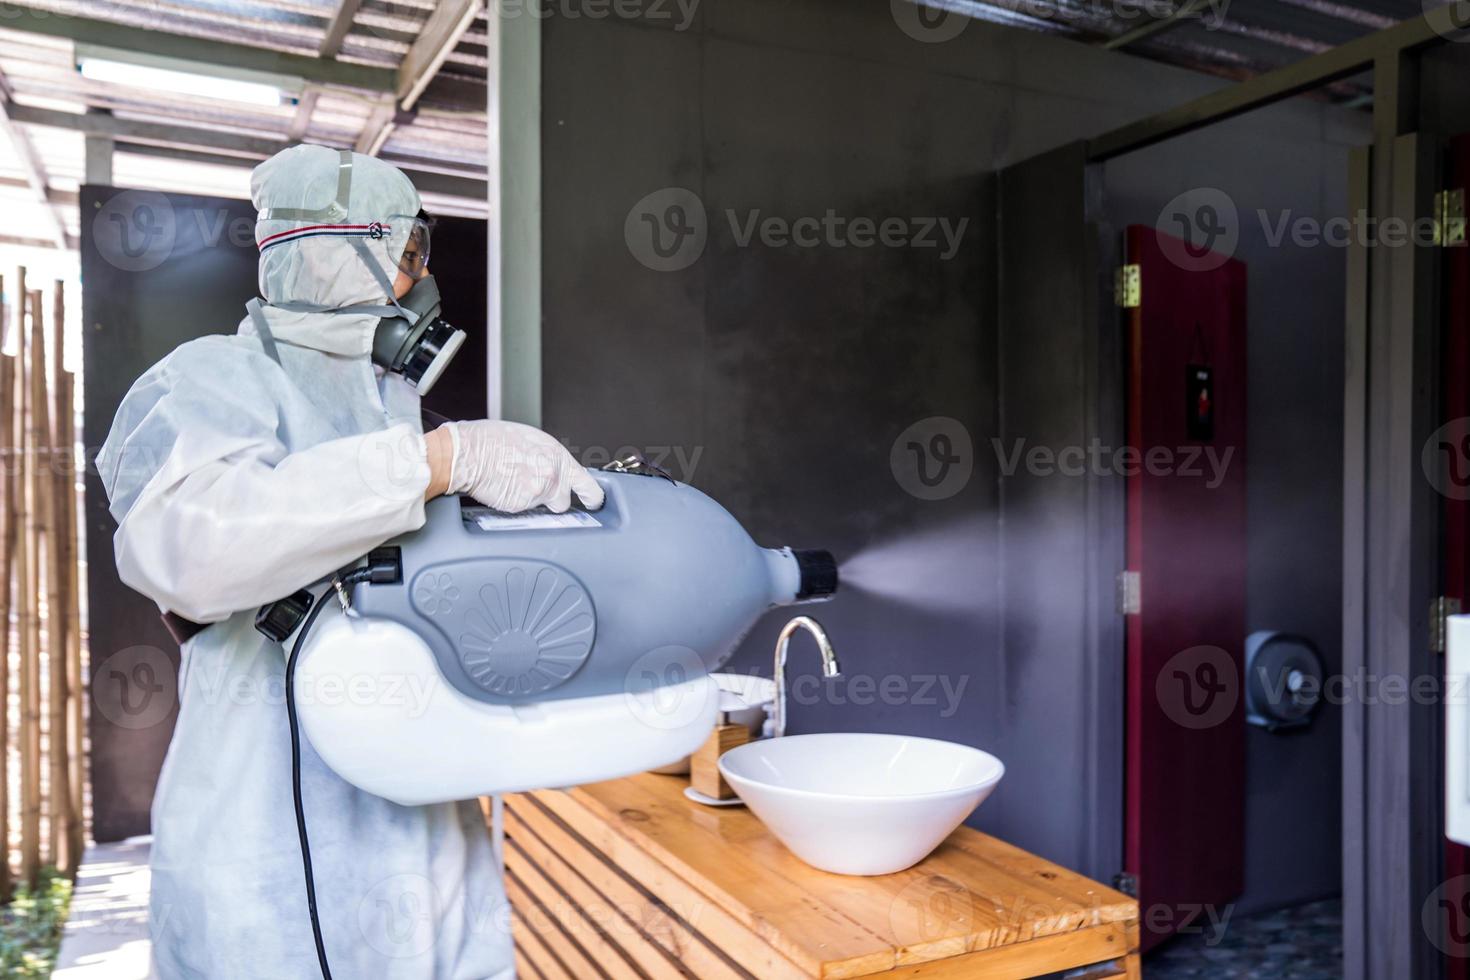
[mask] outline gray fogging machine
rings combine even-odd
[[[293,653],[295,710],[313,748],[336,773],[362,789],[403,805],[423,804],[609,779],[666,765],[690,754],[706,740],[715,725],[719,695],[709,673],[723,664],[758,617],[770,607],[826,599],[837,590],[837,568],[829,552],[760,548],[726,510],[703,493],[632,459],[594,474],[607,493],[601,510],[504,515],[450,496],[428,504],[426,526],[377,550],[336,589],[344,602],[317,601]]]

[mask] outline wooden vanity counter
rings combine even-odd
[[[573,789],[515,795],[506,800],[506,886],[514,910],[517,971],[527,980],[610,978],[831,978],[881,975],[907,978],[1028,977],[1091,966],[1080,977],[1138,977],[1138,904],[1131,898],[980,832],[961,826],[926,860],[905,872],[879,877],[850,877],[821,872],[797,860],[745,807],[707,808],[684,799],[685,777],[646,774]]]

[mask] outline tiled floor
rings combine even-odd
[[[1144,974],[1151,980],[1183,980],[1187,978],[1209,978],[1215,980],[1334,980],[1342,975],[1341,902],[1335,899],[1228,921],[1223,931],[1206,927],[1202,934],[1178,936],[1150,953],[1145,959]]]

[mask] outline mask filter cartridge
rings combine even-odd
[[[428,394],[463,345],[467,335],[441,318],[441,298],[433,275],[426,275],[418,281],[398,303],[412,318],[401,316],[384,317],[380,320],[374,337],[372,361],[388,371],[402,375],[423,396]]]

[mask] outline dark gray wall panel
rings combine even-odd
[[[1470,48],[1463,44],[1446,44],[1423,52],[1420,56],[1420,130],[1444,137],[1452,137],[1470,131],[1470,88],[1463,83],[1470,68]]]
[[[81,190],[85,394],[84,445],[88,447],[85,512],[87,538],[90,657],[88,684],[93,836],[101,842],[148,832],[153,789],[172,731],[177,709],[175,678],[180,653],[159,620],[156,606],[121,584],[115,568],[112,537],[116,528],[92,460],[106,439],[119,403],[137,378],[175,346],[206,333],[231,331],[241,318],[244,302],[256,293],[254,263],[241,258],[255,253],[251,237],[242,246],[227,234],[212,243],[205,233],[221,218],[253,230],[254,212],[247,202],[201,197],[134,192],[89,185]],[[113,214],[125,222],[130,236],[151,225],[173,231],[150,240],[150,251],[128,255],[144,238],[120,238]]]
[[[586,450],[593,463],[636,437],[642,446],[698,447],[701,435],[705,342],[705,263],[697,263],[680,273],[657,273],[639,264],[624,242],[624,221],[633,205],[645,195],[669,186],[703,193],[699,50],[683,35],[651,28],[628,28],[618,32],[619,44],[610,44],[598,30],[564,30],[559,21],[550,21],[543,62],[543,362],[556,362],[543,370],[545,426]],[[567,425],[556,412],[559,405],[577,405],[577,425]]]
[[[1051,709],[1013,712],[1011,742],[1020,753],[1020,796],[1054,799],[1058,806],[1032,815],[1056,838],[1073,837],[1077,866],[1107,880],[1122,867],[1123,821],[1123,621],[1115,601],[1116,576],[1124,561],[1123,479],[1103,471],[1069,475],[1019,465],[1002,475],[1000,593],[1003,612],[1002,641],[1013,700]],[[1098,169],[1087,167],[1084,144],[1074,143],[1003,170],[999,176],[998,440],[1012,461],[1037,446],[1056,451],[1072,446],[1123,444],[1122,338],[1116,331],[1098,330],[1101,303],[1112,304],[1101,283],[1112,267],[1112,234],[1099,224]],[[1057,718],[1075,727],[1066,785],[1056,784]],[[1077,813],[1091,818],[1079,826]]]
[[[841,557],[929,532],[945,540],[941,558],[908,550],[929,566],[894,574],[939,578],[950,595],[950,607],[939,615],[852,591],[816,612],[832,631],[847,674],[815,702],[793,705],[793,729],[923,731],[987,747],[1004,757],[1005,678],[996,635],[995,478],[987,455],[958,496],[930,504],[906,494],[889,471],[889,449],[905,426],[931,415],[958,418],[977,440],[994,429],[993,293],[990,186],[975,162],[995,155],[995,130],[951,124],[960,112],[1005,113],[1005,97],[938,74],[711,36],[675,35],[612,24],[552,20],[546,24],[544,65],[545,415],[546,427],[577,445],[679,446],[701,456],[690,480],[729,506],[763,543],[829,547]],[[739,246],[728,216],[822,216],[829,208],[846,217],[937,216],[969,221],[959,254],[945,262],[931,250]],[[640,197],[668,186],[685,186],[701,195],[710,238],[701,261],[681,272],[655,273],[636,262],[623,239],[623,219]],[[888,675],[935,704],[840,704]],[[769,672],[770,649],[782,617],[773,614],[755,630],[733,667]],[[810,692],[817,660],[800,640],[791,673]],[[1018,802],[1001,795],[983,812],[991,821]],[[961,698],[947,710],[939,674]]]
[[[827,685],[825,698],[792,706],[792,730],[884,730],[936,735],[994,750],[1012,769],[975,823],[1056,860],[1104,876],[1117,868],[1085,866],[1106,850],[1081,784],[1100,715],[1122,716],[1113,680],[1079,670],[1081,653],[1058,642],[1025,604],[1033,594],[1040,610],[1084,601],[1041,573],[1001,585],[1000,524],[1005,493],[991,439],[1052,435],[1005,422],[997,314],[995,170],[1038,152],[1099,132],[1216,88],[1220,81],[1064,41],[972,23],[952,42],[922,45],[896,28],[885,3],[750,1],[703,6],[697,26],[682,33],[605,20],[548,19],[543,36],[544,423],[582,450],[678,446],[698,466],[673,470],[728,505],[762,543],[830,547],[844,560],[883,548],[892,588],[943,594],[935,610],[852,589],[815,613],[829,626],[849,679]],[[846,217],[939,215],[972,219],[960,253],[947,263],[922,250],[740,246],[727,217],[821,215],[830,207]],[[943,501],[921,501],[900,488],[889,468],[890,449],[906,426],[933,414],[957,419],[972,439],[974,471],[964,490]],[[709,240],[702,258],[681,272],[655,272],[636,261],[624,236],[624,219],[641,197],[668,187],[687,187],[702,200]],[[1232,162],[1279,170],[1322,165],[1312,150],[1344,125],[1326,108],[1300,104],[1251,117]],[[940,674],[965,688],[953,715],[940,704],[852,704],[851,678],[895,675],[915,693],[915,676]],[[786,615],[775,612],[757,627],[734,660],[735,669],[769,671],[770,643]],[[1005,398],[1041,419],[1050,392],[1017,374]],[[1086,330],[1064,328],[1033,350],[1065,356]],[[817,659],[804,647],[793,653],[792,674],[813,686]],[[1200,184],[1187,156],[1155,183]],[[1288,180],[1297,208],[1322,206],[1321,197]],[[1311,572],[1313,583],[1332,579],[1330,563]],[[1032,514],[1045,541],[1045,507]],[[1008,548],[1025,548],[1024,533],[1013,533]]]

